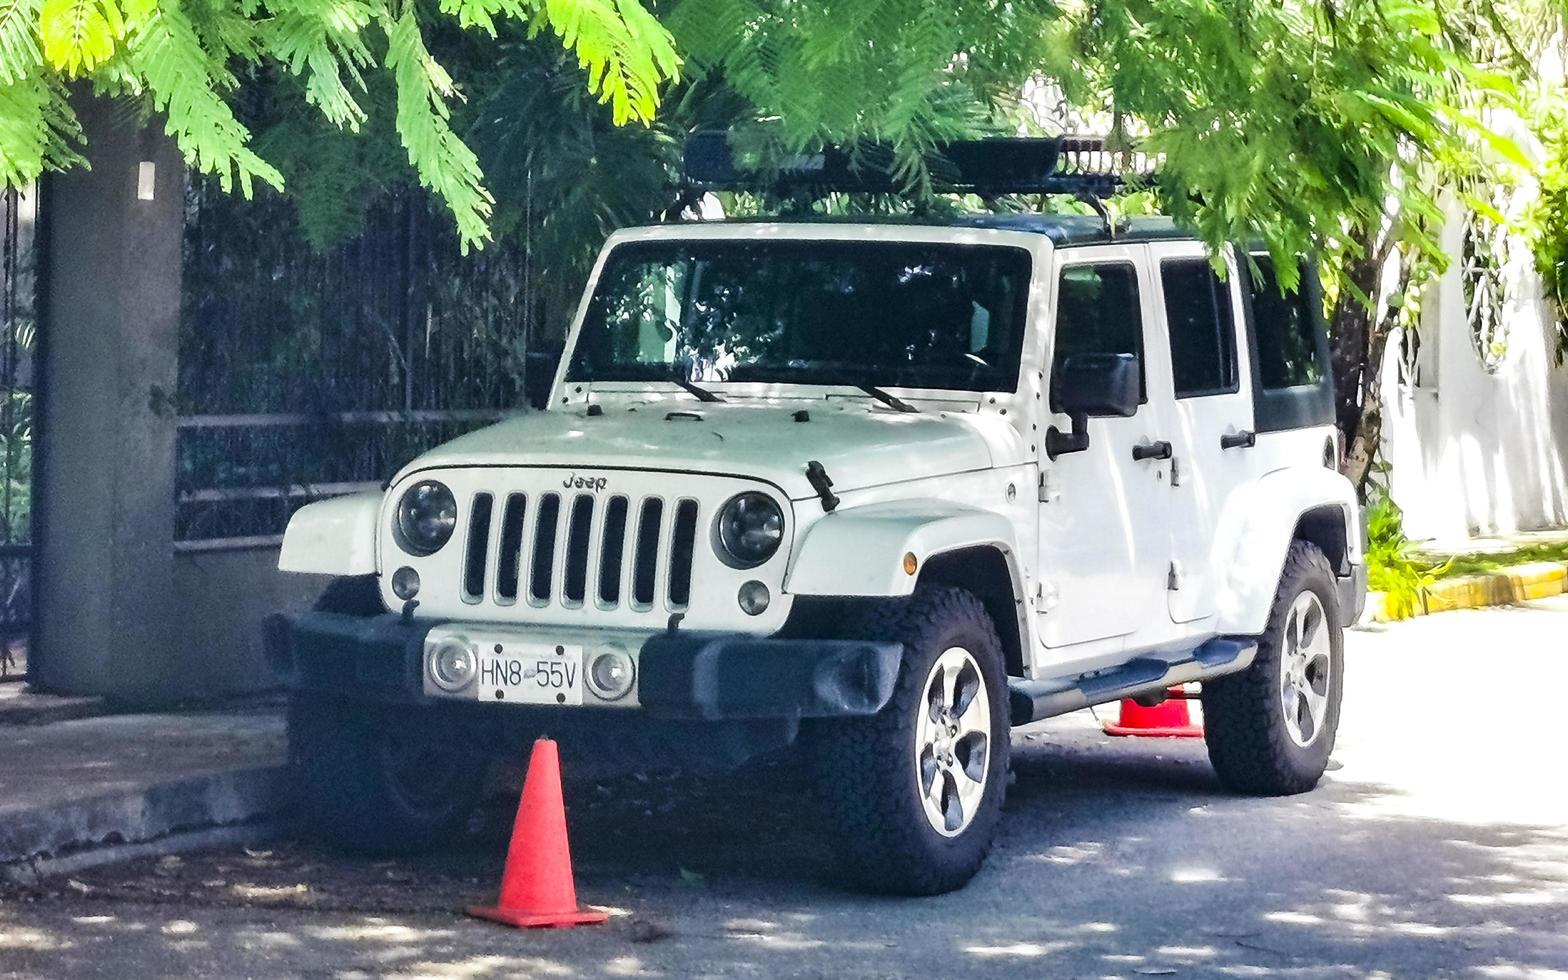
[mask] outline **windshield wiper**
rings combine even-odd
[[[876,400],[901,413],[918,413],[919,409],[913,405],[882,389],[868,384],[849,382],[850,386],[854,387],[869,395]]]
[[[675,375],[668,379],[703,402],[710,403],[724,402],[723,398],[717,394],[696,384],[689,380],[678,375]]]

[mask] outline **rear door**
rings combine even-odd
[[[1156,302],[1164,322],[1161,356],[1169,358],[1169,371],[1159,372],[1162,390],[1153,394],[1169,417],[1162,436],[1173,444],[1167,491],[1170,499],[1170,561],[1165,589],[1171,621],[1200,629],[1202,620],[1215,616],[1221,571],[1212,550],[1220,520],[1232,495],[1249,484],[1255,468],[1250,457],[1254,442],[1249,358],[1238,354],[1246,351],[1240,276],[1228,254],[1229,272],[1223,281],[1216,274],[1201,244],[1190,242],[1162,242],[1149,245]]]

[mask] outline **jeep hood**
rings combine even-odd
[[[403,472],[458,466],[548,466],[580,471],[641,469],[711,473],[758,478],[775,484],[794,500],[816,495],[804,476],[808,460],[821,461],[837,493],[1024,461],[1020,437],[1005,419],[992,415],[945,412],[900,413],[878,407],[818,405],[807,408],[808,421],[797,421],[801,403],[743,403],[666,403],[606,408],[601,416],[559,409],[520,416],[452,440],[416,459]]]

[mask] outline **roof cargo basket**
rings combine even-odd
[[[1066,194],[1081,197],[1108,197],[1126,184],[1149,179],[1145,155],[1108,150],[1101,136],[1061,136],[1053,137],[991,137],[940,144],[929,161],[932,188],[941,193],[973,193],[988,197],[1009,194]],[[746,169],[737,162],[726,131],[701,131],[692,135],[685,145],[683,162],[685,181],[693,189],[789,193],[898,193],[904,188],[893,172],[893,152],[886,144],[862,144],[852,152],[836,146],[798,155],[771,169]]]

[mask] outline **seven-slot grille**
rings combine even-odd
[[[489,601],[504,606],[524,603],[535,607],[562,606],[575,609],[591,603],[607,610],[626,606],[636,611],[685,610],[689,604],[699,506],[695,499],[646,496],[634,499],[620,494],[602,497],[591,493],[509,493],[503,497],[480,491],[471,501],[462,576],[462,598],[471,605]]]

